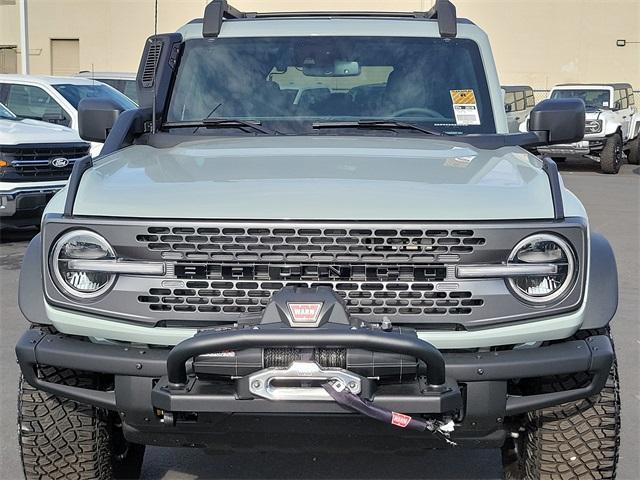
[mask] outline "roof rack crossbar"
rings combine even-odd
[[[242,12],[233,7],[228,4],[227,0],[213,0],[206,6],[203,19],[203,37],[217,37],[220,33],[222,24],[225,19],[232,19],[247,18],[288,16],[284,13],[273,13],[269,14],[249,13]],[[426,12],[418,12],[399,14],[394,14],[398,16],[412,16],[415,18],[420,18],[437,20],[440,36],[449,38],[457,36],[457,23],[456,8],[450,0],[436,0],[434,6]],[[339,12],[345,16],[352,16],[363,15],[363,13],[351,12]],[[310,12],[309,14],[317,14],[320,12]],[[385,15],[381,11],[379,15]],[[374,12],[367,12],[368,15]]]
[[[227,0],[214,0],[206,6],[203,19],[203,37],[217,37],[220,32],[223,20],[226,19],[232,19],[245,18],[246,14],[228,4]]]
[[[439,31],[441,37],[446,37],[451,38],[457,36],[457,18],[455,5],[448,0],[436,0],[434,6],[424,14],[424,17],[428,19],[437,19],[438,23]]]

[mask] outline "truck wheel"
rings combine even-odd
[[[114,478],[139,478],[145,446],[128,444],[109,412],[46,393],[31,386],[21,376],[19,385],[18,404],[18,438],[25,480],[60,479],[70,479],[74,480],[89,479],[106,480]],[[80,387],[93,387],[96,383],[94,375],[46,366],[39,373],[48,381]]]
[[[515,450],[511,456],[503,452],[506,479],[520,480],[615,479],[620,440],[620,402],[617,364],[615,359],[603,391],[598,394],[586,399],[528,413],[520,429],[520,437],[514,441]],[[546,384],[544,391],[550,392],[565,390],[583,384],[585,380],[584,374],[583,375],[562,376],[552,383]]]
[[[623,148],[622,139],[619,133],[616,133],[608,138],[602,151],[601,152],[600,156],[601,172],[608,174],[617,174],[622,164]]]
[[[629,142],[629,151],[627,159],[628,163],[631,164],[638,165],[640,161],[640,132],[637,137]]]

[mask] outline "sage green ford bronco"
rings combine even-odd
[[[386,449],[393,445],[501,448],[509,478],[615,478],[619,442],[619,389],[609,325],[617,306],[616,262],[606,239],[590,230],[583,205],[564,186],[553,161],[532,155],[527,149],[582,140],[585,124],[585,105],[577,99],[545,100],[531,112],[528,132],[509,134],[497,72],[486,35],[470,21],[458,18],[450,1],[438,0],[431,11],[414,13],[243,13],[218,0],[206,6],[205,15],[174,33],[152,36],[146,43],[137,78],[140,109],[125,111],[107,99],[87,98],[79,106],[81,136],[88,141],[106,141],[100,157],[75,163],[68,187],[51,199],[40,232],[26,251],[20,282],[20,308],[32,325],[15,347],[22,372],[19,397],[20,446],[26,479],[137,477],[146,445],[184,446],[247,449],[291,442],[301,430],[320,448],[333,435],[348,431],[354,448]]]

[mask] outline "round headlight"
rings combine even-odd
[[[546,303],[557,301],[567,294],[574,281],[575,275],[575,259],[572,249],[566,241],[556,235],[541,233],[526,238],[517,244],[510,254],[508,264],[552,264],[556,266],[556,273],[549,274],[518,276],[508,279],[509,284],[516,295],[527,302],[538,303]]]
[[[65,293],[71,296],[84,299],[97,297],[112,285],[116,276],[112,273],[80,270],[70,268],[70,260],[110,260],[116,258],[114,250],[103,237],[91,231],[85,230],[75,230],[64,234],[56,243],[51,254],[51,265],[57,285]]]

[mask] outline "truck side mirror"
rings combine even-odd
[[[511,104],[505,104],[505,111],[506,113],[510,113],[512,111],[512,107]]]
[[[78,117],[79,135],[83,140],[102,143],[106,140],[109,132],[124,109],[114,101],[108,98],[93,97],[81,100],[78,107]]]
[[[531,112],[529,119],[528,130],[537,136],[541,145],[547,145],[578,142],[583,139],[585,127],[585,103],[580,99],[549,99],[541,101]]]

